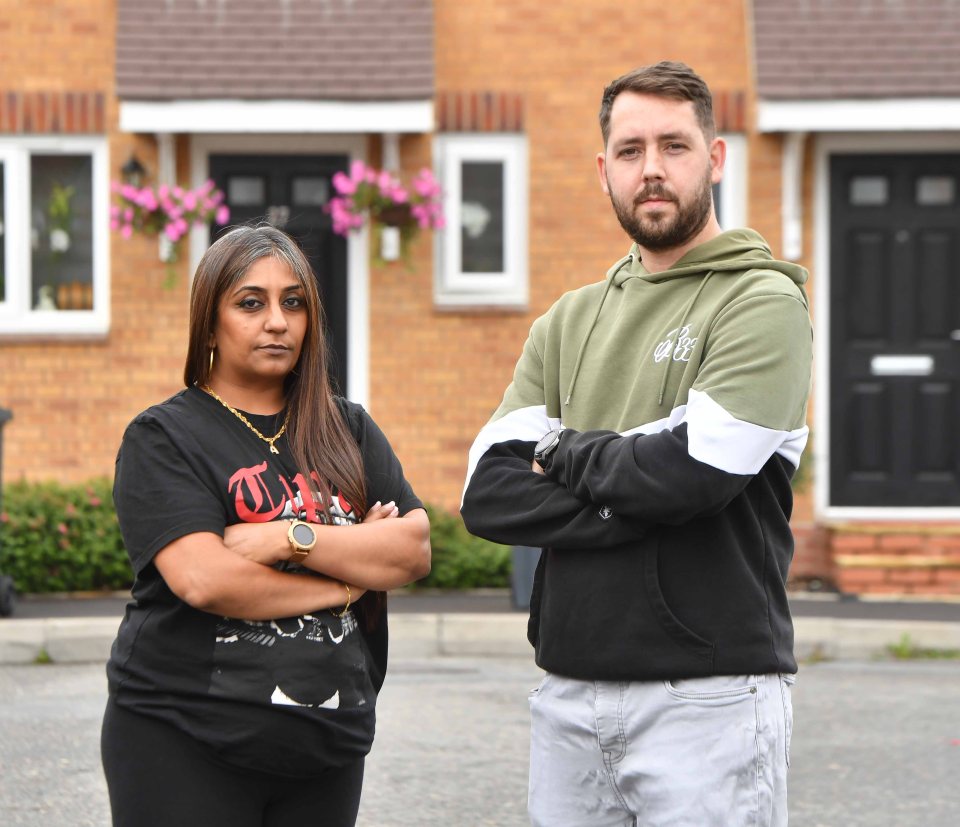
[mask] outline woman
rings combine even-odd
[[[342,827],[356,823],[365,756],[373,739],[375,700],[386,670],[385,591],[425,576],[430,566],[429,522],[385,437],[362,408],[331,394],[320,303],[311,267],[291,237],[271,227],[239,227],[217,240],[201,259],[191,291],[190,330],[184,390],[137,416],[127,429],[117,459],[114,494],[120,526],[135,573],[133,594],[107,666],[110,694],[103,725],[102,755],[116,827],[159,825]]]

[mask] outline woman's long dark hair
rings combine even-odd
[[[184,371],[184,381],[187,386],[205,386],[210,378],[210,345],[221,297],[238,283],[255,262],[266,257],[272,257],[288,266],[300,284],[305,299],[308,322],[299,359],[295,368],[285,379],[286,403],[290,412],[287,439],[294,460],[304,479],[318,485],[317,493],[329,518],[331,502],[331,486],[337,489],[356,511],[359,520],[367,511],[364,469],[358,445],[334,399],[330,380],[323,311],[314,274],[308,260],[293,238],[270,225],[236,227],[217,239],[205,252],[198,266],[191,289],[190,304],[189,342]],[[360,607],[374,610],[365,612],[369,625],[373,624],[383,604],[382,595],[375,600],[364,600]]]

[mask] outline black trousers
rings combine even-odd
[[[109,792],[114,827],[293,827],[354,827],[359,806],[365,759],[343,767],[331,768],[318,777],[296,779],[233,768],[216,762],[200,744],[171,725],[119,708],[110,698],[105,712],[101,736],[101,755]]]

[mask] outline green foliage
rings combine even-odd
[[[431,525],[432,567],[430,575],[416,583],[416,587],[451,589],[464,589],[486,587],[508,587],[510,582],[511,556],[510,548],[468,534],[460,516],[427,506]]]
[[[0,515],[0,573],[12,576],[20,593],[126,589],[132,584],[132,572],[122,541],[112,501],[111,482],[104,478],[82,484],[67,486],[51,483],[14,482],[5,486],[3,492],[3,511]],[[459,516],[429,506],[433,559],[431,575],[416,583],[416,587],[449,589],[500,588],[510,586],[511,549],[470,535]]]
[[[960,650],[952,649],[924,648],[913,641],[909,634],[904,634],[897,643],[886,646],[887,654],[895,659],[902,660],[929,659],[960,659]]]
[[[13,577],[18,591],[34,593],[128,588],[132,582],[132,573],[120,534],[113,505],[110,480],[96,479],[83,484],[68,486],[52,483],[14,482],[3,487],[3,510],[0,519],[0,572]]]

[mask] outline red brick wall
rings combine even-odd
[[[157,242],[138,238],[126,241],[111,237],[111,322],[108,336],[90,340],[50,337],[16,339],[0,334],[0,405],[12,409],[15,418],[4,427],[4,479],[54,479],[77,482],[96,475],[110,475],[123,427],[136,412],[178,389],[186,330],[186,282],[183,268],[175,289],[162,288],[166,270],[157,258]],[[45,99],[52,116],[34,118],[34,131],[95,132],[108,136],[112,179],[134,147],[147,168],[156,171],[154,143],[116,132],[117,106],[113,93],[115,0],[4,0],[0,5],[0,95],[38,113]],[[93,100],[103,100],[102,122],[78,118],[71,128],[64,99]],[[7,134],[24,131],[12,119],[0,125]]]
[[[942,525],[918,524],[910,525],[864,525],[835,526],[831,532],[830,546],[837,576],[837,585],[844,592],[863,594],[936,595],[960,596],[960,527],[954,524]]]

